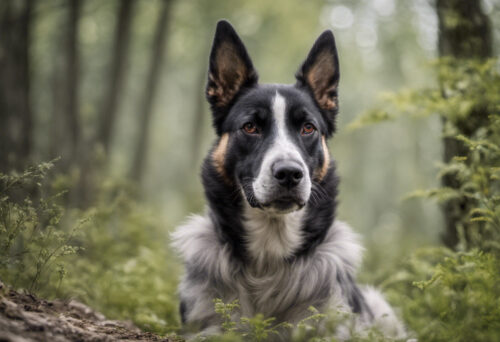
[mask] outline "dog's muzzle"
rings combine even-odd
[[[268,167],[264,176],[258,178],[253,184],[254,196],[258,203],[257,207],[266,210],[274,211],[277,213],[285,213],[300,209],[306,204],[310,194],[310,183],[308,174],[301,163],[294,159],[280,159],[276,160]]]

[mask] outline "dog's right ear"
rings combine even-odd
[[[216,126],[221,122],[236,98],[243,89],[251,87],[257,83],[258,77],[250,58],[243,43],[229,22],[222,20],[217,23],[215,35],[210,55],[208,75],[208,81],[206,89],[206,96],[214,112],[214,122]]]

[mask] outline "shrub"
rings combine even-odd
[[[0,173],[0,279],[16,288],[23,288],[33,292],[56,292],[66,274],[66,266],[64,261],[69,255],[77,253],[83,248],[75,243],[75,239],[86,220],[80,220],[69,230],[61,229],[60,224],[64,209],[55,202],[60,193],[47,198],[39,197],[38,193],[42,192],[42,182],[47,172],[53,167],[53,162],[48,162],[30,168],[19,174],[14,173],[10,175]]]

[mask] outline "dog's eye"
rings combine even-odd
[[[242,128],[246,133],[251,134],[257,134],[259,133],[258,128],[256,124],[252,122],[248,122],[244,124]]]
[[[316,129],[314,125],[310,123],[305,123],[307,124],[304,124],[301,131],[301,135],[309,135],[315,132]]]

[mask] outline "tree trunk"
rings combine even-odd
[[[78,30],[81,8],[81,0],[71,0],[69,4],[68,27],[68,34],[66,44],[67,61],[66,64],[66,75],[67,79],[66,84],[67,95],[66,112],[68,127],[70,134],[71,152],[71,156],[73,160],[77,158],[81,136],[81,132],[79,116],[79,103],[78,99],[79,87],[79,71],[80,67],[79,63],[78,44]]]
[[[164,56],[167,32],[167,28],[172,0],[163,0],[162,3],[153,41],[151,58],[147,80],[138,114],[140,115],[139,124],[138,138],[131,169],[131,178],[139,184],[142,180],[148,147],[149,128],[151,119],[153,105],[158,86],[158,83],[164,61]]]
[[[492,56],[493,45],[491,24],[488,17],[482,12],[480,0],[437,0],[436,4],[439,26],[439,39],[438,43],[440,57],[450,57],[458,59],[484,59]],[[443,242],[450,247],[455,247],[459,241],[458,227],[462,226],[467,239],[467,223],[465,217],[472,204],[469,198],[452,199],[443,205],[443,209],[445,218],[446,230],[443,236]],[[467,156],[469,152],[462,142],[452,138],[444,138],[444,162],[448,163],[456,156]],[[476,110],[467,117],[475,118],[462,123],[455,123],[461,134],[468,137],[472,136],[481,122],[481,118],[486,117],[487,113]],[[451,173],[443,178],[443,186],[457,189],[461,187],[461,182]]]
[[[60,39],[62,35],[58,33],[57,38],[54,39],[53,45],[53,49],[51,77],[48,85],[51,87],[51,100],[49,144],[48,158],[53,159],[67,154],[62,147],[61,141],[66,141],[65,137],[64,112],[63,108],[65,107],[64,100],[65,95],[64,94],[64,59],[61,55],[60,43],[63,39]],[[56,165],[57,169],[62,168],[60,161]]]
[[[76,188],[71,200],[73,204],[81,208],[86,208],[95,200],[96,188],[96,179],[100,171],[105,167],[105,163],[109,156],[109,152],[112,138],[113,129],[116,118],[125,75],[127,59],[131,36],[131,30],[135,0],[121,0],[118,10],[114,36],[113,47],[110,65],[109,84],[107,88],[103,99],[99,125],[97,134],[95,141],[104,148],[106,155],[106,159],[102,160],[97,157],[96,150],[97,145],[93,143],[87,144],[87,148],[80,148],[78,155],[79,155],[80,177]]]
[[[33,121],[30,97],[30,50],[34,0],[17,1],[7,0],[0,3],[0,111],[0,171],[6,172],[12,169],[23,169],[30,156],[33,136]]]
[[[191,149],[192,147],[191,159],[190,163],[193,170],[196,170],[195,166],[198,160],[200,154],[200,150],[203,139],[203,129],[205,121],[205,116],[206,116],[204,104],[205,104],[205,96],[204,89],[206,81],[207,68],[204,62],[200,64],[202,66],[199,71],[195,85],[195,91],[196,101],[194,110],[192,134],[193,134],[192,144]],[[202,55],[205,57],[205,54]]]
[[[83,0],[71,0],[66,3],[64,21],[58,24],[62,28],[54,41],[53,50],[52,66],[53,70],[50,82],[53,90],[50,133],[50,139],[49,154],[50,158],[62,157],[56,165],[60,171],[65,172],[80,161],[82,142],[82,130],[79,111],[80,67],[79,44],[79,25],[83,3]]]
[[[130,42],[130,34],[132,23],[132,16],[135,0],[121,0],[115,31],[114,45],[109,78],[110,83],[103,101],[100,126],[97,141],[101,143],[106,153],[109,153],[113,129],[116,119],[122,86],[124,82],[126,64]]]

